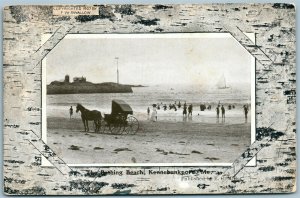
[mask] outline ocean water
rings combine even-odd
[[[108,93],[86,94],[73,94],[51,95],[47,95],[46,99],[47,105],[47,109],[46,111],[47,117],[69,117],[69,110],[70,106],[73,106],[74,112],[74,117],[80,117],[80,113],[75,112],[77,103],[81,104],[88,109],[93,110],[98,110],[103,114],[107,114],[111,113],[111,101],[114,99],[119,99],[123,100],[131,106],[134,112],[134,116],[140,120],[148,120],[147,110],[149,106],[152,112],[152,104],[171,104],[180,102],[182,103],[193,104],[193,116],[187,119],[183,118],[182,113],[182,107],[176,111],[170,110],[164,111],[162,107],[158,112],[158,120],[179,122],[183,121],[194,122],[205,122],[209,123],[222,122],[221,118],[217,120],[215,109],[218,103],[223,104],[226,109],[226,123],[245,123],[244,113],[242,106],[247,103],[250,107],[251,96],[250,98],[250,92],[245,89],[235,89],[233,88],[221,90],[206,90],[191,86],[187,87],[171,86],[153,86],[151,87],[137,87],[133,88],[133,93]],[[212,104],[212,109],[210,110],[200,111],[200,104]],[[228,104],[234,104],[236,109],[228,110]],[[250,110],[248,116],[250,119]],[[246,122],[250,122],[249,118]]]

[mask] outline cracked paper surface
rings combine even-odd
[[[296,159],[295,149],[296,141],[296,98],[295,7],[289,4],[214,4],[210,5],[98,5],[99,15],[53,16],[53,6],[12,6],[4,8],[4,33],[3,37],[4,57],[3,65],[4,77],[4,191],[8,194],[44,195],[125,194],[168,194],[247,193],[283,193],[295,191]],[[173,33],[199,32],[220,33],[230,33],[256,60],[256,115],[256,141],[235,159],[231,167],[130,167],[71,167],[42,140],[42,61],[62,40],[68,34],[159,33]],[[153,173],[154,174],[122,176],[118,173],[128,171]],[[41,166],[41,156],[45,157],[53,166],[49,167]],[[256,43],[252,42],[244,33],[256,33]],[[41,39],[44,34],[53,35],[41,46]],[[245,165],[256,155],[256,166]]]

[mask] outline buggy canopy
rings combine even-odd
[[[129,104],[128,105],[125,101],[121,100],[112,100],[112,110],[111,114],[114,115],[121,113],[124,114],[133,114],[133,111]]]

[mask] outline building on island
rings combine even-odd
[[[86,82],[86,78],[82,76],[83,77],[75,77],[73,78],[73,82],[78,82],[83,83],[81,82]]]
[[[83,77],[75,77],[73,78],[73,82],[70,82],[70,75],[66,74],[64,79],[60,80],[53,81],[48,85],[47,86],[47,94],[76,94],[95,93],[131,93],[133,92],[132,87],[132,85],[124,85],[111,82],[96,83],[88,82],[86,78],[87,77],[81,76]]]

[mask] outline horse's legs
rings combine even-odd
[[[84,126],[84,131],[86,131],[86,126],[85,121],[86,120],[82,119]]]
[[[88,122],[88,120],[86,120],[87,132],[89,131]]]
[[[96,127],[95,128],[95,132],[99,132],[100,131],[101,123],[101,112],[99,117],[99,115],[96,116],[98,117],[95,117],[94,122],[94,123]]]
[[[98,121],[98,131],[100,131],[101,125],[101,117]]]

